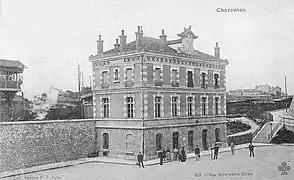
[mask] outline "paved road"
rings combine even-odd
[[[272,146],[270,147],[259,147],[255,149],[255,157],[248,157],[248,149],[238,150],[235,156],[231,156],[229,152],[221,153],[218,160],[210,160],[208,155],[201,157],[200,161],[196,163],[195,159],[188,159],[188,161],[184,163],[176,162],[167,163],[162,166],[159,165],[149,166],[143,169],[134,166],[110,164],[92,163],[68,167],[19,176],[8,178],[5,179],[10,180],[61,180],[146,180],[182,180],[213,179],[217,180],[222,179],[256,179],[260,180],[267,179],[294,179],[294,150],[293,146]],[[285,161],[291,168],[287,175],[281,175],[281,172],[277,170],[277,167],[281,165]],[[200,172],[202,177],[196,177],[196,175],[200,176]]]

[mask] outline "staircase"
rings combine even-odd
[[[270,143],[270,142],[272,139],[282,127],[283,125],[283,121],[282,117],[279,121],[275,122],[269,122],[265,124],[253,139],[253,142],[256,143]]]

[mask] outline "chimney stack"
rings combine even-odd
[[[97,41],[97,54],[102,54],[103,52],[103,42],[105,42],[101,39],[101,35],[99,35],[99,39]]]
[[[118,43],[118,39],[116,39],[116,44],[114,44],[114,48],[116,49],[120,47],[120,44]]]
[[[139,48],[141,41],[142,36],[143,38],[143,33],[142,26],[138,26],[138,31],[134,34],[136,34],[136,49],[140,49]]]
[[[161,41],[165,44],[166,43],[166,39],[167,35],[164,34],[164,29],[162,29],[162,34],[159,36]]]
[[[121,30],[122,33],[120,37],[119,35],[120,39],[120,49],[122,52],[125,47],[126,43],[126,37],[128,37],[124,35],[124,30]]]
[[[220,47],[218,47],[218,43],[216,43],[216,47],[214,47],[214,54],[215,58],[220,59]]]

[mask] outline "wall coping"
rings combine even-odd
[[[42,120],[28,121],[24,121],[8,122],[0,122],[0,126],[9,125],[14,125],[31,124],[38,124],[55,123],[63,123],[67,122],[65,123],[72,122],[70,123],[81,122],[95,121],[94,122],[99,121],[96,119],[66,119],[64,120]]]

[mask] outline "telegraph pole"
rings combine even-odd
[[[82,112],[81,101],[81,77],[80,66],[78,63],[78,107],[80,111],[79,116],[80,118],[82,116]]]
[[[287,88],[286,75],[285,78],[285,88],[286,100],[285,98],[286,104],[286,113],[287,111]]]

